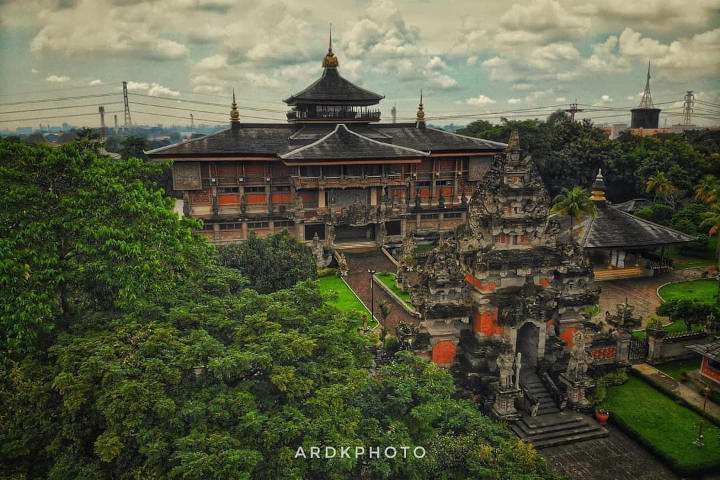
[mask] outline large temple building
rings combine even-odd
[[[496,154],[505,148],[505,144],[450,133],[426,126],[421,96],[416,123],[380,123],[380,112],[377,106],[383,96],[358,87],[340,75],[337,60],[331,45],[322,63],[323,72],[319,79],[302,91],[284,100],[290,106],[286,123],[245,123],[241,119],[233,96],[229,128],[211,135],[146,152],[155,160],[173,160],[174,189],[183,192],[185,214],[204,221],[203,234],[214,243],[242,242],[251,229],[262,235],[287,229],[300,241],[311,241],[315,237],[336,248],[379,245],[395,241],[398,245],[404,235],[415,231],[421,236],[426,232],[450,231],[466,221],[467,202]]]

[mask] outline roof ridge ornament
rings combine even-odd
[[[519,138],[519,133],[517,129],[512,129],[508,142],[507,151],[519,151],[521,150]]]
[[[424,113],[423,100],[423,93],[421,87],[420,92],[420,99],[416,119],[416,128],[425,128],[426,126]]]
[[[235,126],[240,124],[239,112],[237,108],[235,93],[233,87],[233,96],[230,113],[231,125]]]
[[[332,24],[330,24],[329,39],[329,44],[328,51],[326,55],[323,60],[322,65],[323,68],[337,68],[339,65],[338,59],[334,54],[332,50]]]
[[[606,199],[605,194],[606,190],[606,186],[602,172],[600,167],[595,179],[591,187],[591,193],[590,200],[594,202],[597,206],[604,206],[606,203]]]

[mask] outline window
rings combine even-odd
[[[212,231],[214,227],[212,226],[214,225],[213,223],[203,222],[203,224],[200,230],[205,231]]]
[[[381,167],[378,165],[369,165],[365,167],[365,171],[367,176],[375,177],[379,177],[381,174]]]
[[[421,219],[425,220],[430,219],[435,219],[439,218],[439,215],[437,214],[421,214]]]
[[[506,236],[505,234],[501,234],[500,239],[500,243],[506,243]]]
[[[516,206],[517,207],[513,207],[513,213],[517,214],[518,212],[518,207]]]
[[[289,220],[283,220],[279,221],[275,221],[273,225],[277,228],[288,227],[292,227],[294,226],[294,222]]]
[[[252,187],[245,187],[245,193],[265,193],[265,187],[261,186],[256,186]]]
[[[223,230],[238,230],[242,229],[242,223],[221,223],[220,225],[220,229]]]
[[[460,218],[462,214],[459,212],[448,212],[450,213],[445,213],[444,216],[445,219]]]
[[[323,174],[324,176],[330,178],[339,178],[341,175],[341,166],[325,166],[322,168]]]
[[[289,192],[290,190],[290,186],[285,186],[280,185],[276,186],[272,186],[271,189],[272,192]]]
[[[512,244],[514,245],[518,245],[518,235],[512,235]]]
[[[429,181],[420,181],[416,182],[416,187],[421,188],[425,188],[430,187],[432,183]]]
[[[306,177],[315,178],[320,177],[320,167],[316,166],[304,166],[300,168],[300,174],[302,177]]]
[[[218,189],[220,193],[238,193],[239,191],[239,187],[222,187]]]
[[[349,177],[361,177],[362,175],[362,166],[352,165],[351,165],[343,167],[345,168],[345,175]]]
[[[438,180],[437,182],[436,180],[436,185],[439,186],[443,186],[450,185],[450,181],[446,180]]]
[[[248,222],[248,228],[253,229],[255,229],[268,228],[269,224],[268,222]]]
[[[401,175],[400,167],[394,166],[385,166],[385,173],[390,176],[394,176]]]

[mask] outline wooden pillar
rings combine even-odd
[[[325,189],[324,187],[320,187],[318,191],[318,208],[324,208],[326,207],[325,196]]]
[[[246,221],[243,221],[242,224],[242,237],[243,239],[247,239],[248,237],[248,226]]]

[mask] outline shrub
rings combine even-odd
[[[337,276],[338,274],[338,268],[328,267],[326,268],[318,269],[317,274],[317,278],[321,278],[329,276]]]

